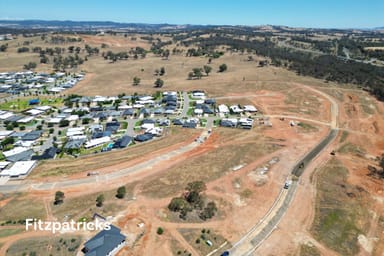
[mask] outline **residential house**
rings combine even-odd
[[[126,237],[122,235],[120,229],[112,225],[110,230],[104,229],[97,234],[92,238],[85,243],[82,251],[85,256],[110,256],[114,255],[124,246]]]

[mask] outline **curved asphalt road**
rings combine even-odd
[[[271,208],[261,220],[254,226],[237,242],[233,246],[229,251],[231,255],[252,255],[255,250],[269,237],[283,217],[288,209],[292,200],[293,199],[298,185],[297,181],[293,181],[289,188],[287,189],[282,188],[277,198]],[[308,164],[322,152],[324,148],[336,138],[338,134],[337,122],[338,118],[338,107],[337,103],[333,98],[326,94],[310,87],[304,86],[308,89],[322,95],[331,102],[331,124],[330,122],[331,129],[327,136],[309,152],[293,167],[291,172],[292,176],[300,177]]]

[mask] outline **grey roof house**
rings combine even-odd
[[[87,256],[108,256],[113,255],[124,245],[126,237],[120,233],[120,229],[112,225],[110,230],[102,230],[92,238],[85,243],[82,252]]]

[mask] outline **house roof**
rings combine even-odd
[[[12,167],[8,169],[6,169],[1,172],[1,176],[16,176],[25,175],[27,174],[34,168],[36,161],[21,161],[14,163]]]
[[[120,127],[120,123],[118,122],[108,122],[107,124],[106,122],[106,126],[105,130],[107,131],[116,132]]]
[[[104,137],[111,136],[112,132],[113,131],[108,130],[107,131],[99,132],[94,132],[92,135],[92,139],[94,139]]]
[[[86,251],[85,256],[103,256],[107,255],[117,247],[123,242],[125,241],[125,236],[120,233],[120,229],[112,225],[110,230],[103,230],[101,231],[92,238],[85,243],[83,251]]]
[[[124,110],[124,112],[122,114],[123,116],[128,115],[134,115],[134,110],[131,108]]]
[[[115,148],[123,148],[129,145],[132,141],[132,137],[126,135],[122,137],[115,142],[113,146]]]
[[[49,147],[51,148],[46,149],[42,155],[36,156],[32,156],[32,160],[40,160],[49,159],[53,159],[58,151],[58,149],[54,147]]]
[[[34,151],[32,149],[28,149],[26,150],[16,154],[11,155],[6,157],[7,160],[13,162],[21,161],[25,161],[30,160],[32,155],[33,155]]]
[[[150,134],[139,134],[141,135],[137,135],[135,138],[136,141],[142,142],[147,141],[152,139],[154,135]]]
[[[21,136],[21,140],[26,141],[32,141],[36,140],[41,136],[42,132],[43,131],[37,130],[33,131],[32,131],[26,134],[22,137]]]
[[[66,149],[75,149],[80,148],[85,141],[85,139],[76,139],[68,141],[64,147]]]
[[[142,124],[155,124],[156,123],[155,120],[151,119],[143,119],[142,122]]]

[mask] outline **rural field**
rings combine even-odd
[[[94,233],[86,232],[52,235],[46,232],[25,231],[23,221],[27,218],[63,221],[70,219],[91,221],[95,213],[106,217],[126,235],[126,244],[116,255],[220,255],[225,251],[236,252],[242,255],[384,255],[384,183],[382,171],[384,139],[384,104],[372,95],[355,84],[303,76],[280,65],[272,64],[272,59],[254,51],[234,50],[223,44],[210,49],[213,53],[222,52],[219,56],[185,56],[190,47],[200,48],[197,43],[183,44],[170,34],[108,33],[102,35],[74,34],[35,35],[28,37],[19,36],[9,41],[7,52],[0,52],[0,72],[21,71],[27,62],[37,62],[36,72],[51,72],[54,56],[50,56],[47,64],[39,63],[40,55],[31,51],[18,53],[19,47],[63,48],[62,57],[69,56],[68,46],[80,47],[78,57],[86,59],[81,65],[65,69],[69,73],[83,72],[86,76],[79,83],[58,95],[104,96],[153,94],[159,91],[185,91],[202,90],[219,104],[255,105],[258,110],[253,128],[249,130],[221,127],[216,123],[217,115],[212,120],[213,126],[190,129],[173,126],[166,128],[163,136],[149,142],[135,144],[125,149],[76,157],[69,157],[40,161],[26,180],[8,182],[16,187],[20,185],[20,192],[0,194],[0,255],[48,255],[74,255]],[[145,50],[145,56],[131,57],[114,61],[101,57],[109,52],[128,52],[138,47]],[[337,135],[308,163],[302,159],[333,131]],[[268,228],[264,224],[272,223],[281,212],[280,203],[286,207],[270,234],[260,243],[255,241]],[[209,74],[202,72],[201,77],[188,77],[191,71],[208,65],[212,69]],[[167,57],[155,53],[153,48],[156,42],[168,42],[159,48],[171,52]],[[58,98],[52,104],[59,108],[63,97],[52,95],[37,95],[42,99]],[[53,37],[76,38],[76,41],[56,43],[48,40]],[[65,195],[61,204],[54,204],[56,191],[62,191]],[[1,94],[3,110],[11,110],[5,94]],[[101,49],[97,54],[88,54],[84,45]],[[21,111],[28,109],[26,103],[33,95],[25,95]],[[119,199],[117,189],[124,186],[126,195]],[[299,164],[304,171],[300,177],[293,172]],[[154,83],[160,77],[164,83],[161,88],[155,88]],[[85,180],[90,172],[98,173],[89,183]],[[209,38],[209,32],[199,34],[199,38]],[[154,74],[162,68],[166,71],[162,76]],[[140,78],[139,85],[133,85],[134,77]],[[103,198],[101,205],[96,201],[101,194]],[[219,72],[223,63],[227,66],[226,70]],[[124,176],[118,173],[133,169]],[[199,137],[204,137],[203,142],[196,142]],[[189,36],[184,41],[192,40],[195,36]],[[174,207],[170,206],[173,201],[179,203]],[[264,41],[255,35],[254,40]],[[235,35],[235,39],[246,37]],[[286,186],[288,180],[294,183]]]

